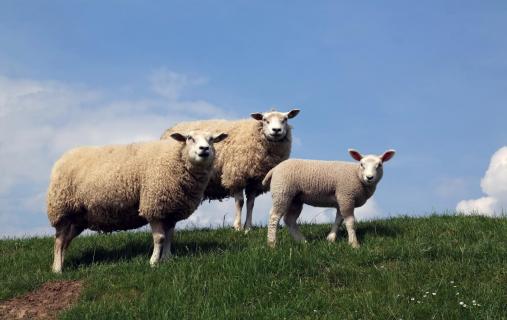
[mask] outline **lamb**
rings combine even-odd
[[[134,229],[150,223],[154,245],[150,263],[154,267],[160,260],[170,257],[170,247],[176,222],[187,218],[201,202],[204,190],[210,178],[215,156],[214,144],[226,138],[228,134],[222,133],[213,135],[206,132],[192,132],[188,134],[172,133],[171,138],[175,140],[158,141],[125,145],[117,145],[98,147],[84,147],[73,149],[62,156],[55,164],[52,171],[47,198],[47,210],[50,223],[56,229],[54,251],[53,272],[58,273],[62,271],[65,251],[72,240],[85,229],[107,232]]]
[[[329,242],[335,242],[339,226],[344,220],[347,231],[349,244],[354,248],[359,247],[355,231],[355,225],[354,208],[361,207],[374,193],[377,185],[383,175],[383,163],[391,159],[396,152],[392,149],[387,151],[380,156],[372,155],[363,156],[357,151],[349,148],[349,154],[360,163],[293,159],[284,161],[270,171],[262,182],[264,186],[271,189],[273,203],[268,224],[268,231],[267,240],[270,247],[276,247],[276,233],[279,222],[282,216],[293,239],[297,241],[306,241],[296,222],[304,204],[320,207],[336,207],[336,219],[327,238]]]
[[[252,214],[255,198],[265,191],[261,183],[267,172],[284,160],[288,159],[291,151],[291,128],[288,124],[288,119],[294,118],[301,110],[294,109],[286,113],[273,111],[262,113],[252,113],[251,117],[256,120],[247,119],[234,121],[220,120],[213,120],[189,122],[183,122],[169,129],[162,135],[161,139],[167,139],[172,132],[199,128],[210,131],[227,131],[230,137],[222,144],[217,146],[217,158],[214,166],[216,171],[204,193],[205,199],[214,200],[220,200],[234,195],[236,213],[233,227],[238,231],[242,229],[241,224],[241,213],[244,202],[244,193],[246,194],[247,204],[247,212],[244,227],[245,232],[250,231],[252,224]]]

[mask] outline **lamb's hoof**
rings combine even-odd
[[[248,234],[251,230],[251,228],[249,227],[244,229],[244,234]]]
[[[158,267],[159,263],[159,261],[150,260],[150,266],[151,268],[155,268]]]
[[[241,231],[242,229],[241,225],[234,225],[234,227],[233,227],[235,231]]]
[[[272,242],[268,241],[267,245],[269,246],[267,247],[274,249],[276,246],[276,242]]]
[[[327,239],[327,241],[332,243],[336,241],[336,236],[337,238],[336,234],[332,233],[328,235],[326,239]]]

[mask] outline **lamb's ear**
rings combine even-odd
[[[383,153],[383,155],[381,156],[380,157],[383,163],[384,162],[388,161],[392,158],[393,158],[396,152],[395,150],[391,149]]]
[[[219,133],[221,134],[214,135],[212,138],[213,143],[217,143],[222,141],[228,137],[228,134],[226,133]]]
[[[300,110],[298,109],[294,109],[286,113],[287,118],[291,119],[292,118],[293,118],[299,114]]]
[[[348,151],[352,158],[358,161],[362,161],[361,160],[363,157],[357,150],[353,149],[349,149]]]
[[[256,120],[260,121],[263,120],[263,114],[261,113],[251,113],[251,117]]]
[[[181,142],[185,142],[187,140],[188,136],[178,133],[173,133],[169,136],[172,138],[176,140],[177,141]]]

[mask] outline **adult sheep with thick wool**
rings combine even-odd
[[[213,120],[186,122],[180,123],[166,130],[160,139],[167,139],[172,132],[192,130],[199,128],[210,131],[223,131],[229,133],[229,138],[223,143],[217,146],[217,158],[214,165],[215,171],[204,194],[205,199],[214,200],[234,196],[236,211],[234,225],[235,230],[241,230],[241,212],[244,205],[244,192],[247,200],[247,211],[244,228],[247,232],[252,227],[252,214],[255,198],[265,191],[261,183],[267,172],[281,162],[289,158],[291,150],[292,139],[291,128],[288,123],[288,119],[294,118],[300,110],[294,109],[288,112],[280,112],[274,111],[250,114],[253,119],[248,119],[232,121],[224,120]]]
[[[279,221],[283,217],[291,235],[296,241],[305,241],[296,222],[302,210],[303,204],[319,207],[336,207],[336,219],[326,240],[335,242],[339,225],[344,221],[348,234],[348,240],[351,246],[355,248],[359,247],[355,231],[355,225],[354,208],[363,206],[374,193],[377,185],[383,175],[383,163],[391,159],[395,155],[395,150],[389,150],[379,156],[373,155],[362,156],[358,151],[349,148],[349,153],[358,163],[334,161],[328,161],[293,159],[286,160],[270,171],[263,181],[263,185],[271,190],[273,202],[268,224],[268,233],[267,237],[268,245],[272,247],[276,246],[276,233]]]
[[[64,254],[71,241],[85,229],[108,232],[119,230],[134,229],[149,223],[152,231],[154,247],[150,262],[152,266],[170,255],[170,246],[176,222],[186,218],[195,210],[202,200],[203,193],[211,175],[215,152],[213,144],[219,142],[228,136],[224,133],[214,135],[206,132],[184,134],[178,133],[171,134],[172,140],[98,147],[84,147],[73,149],[62,156],[55,164],[52,171],[47,198],[47,207],[48,217],[52,225],[56,229],[54,255],[53,271],[58,273],[62,270]]]

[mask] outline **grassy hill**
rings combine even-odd
[[[84,291],[75,307],[59,315],[64,319],[138,319],[142,318],[161,319],[251,319],[255,318],[290,319],[498,319],[507,318],[507,219],[454,216],[434,216],[425,218],[399,218],[358,224],[358,236],[362,246],[358,251],[349,247],[343,230],[337,244],[328,244],[325,240],[330,225],[303,225],[302,230],[309,240],[308,244],[295,244],[289,237],[286,229],[281,228],[279,247],[273,251],[265,246],[266,228],[259,228],[246,235],[227,229],[177,232],[174,244],[175,258],[153,270],[147,265],[151,248],[151,235],[143,232],[134,233],[124,232],[107,235],[82,236],[74,240],[66,257],[64,273],[60,276],[50,273],[53,238],[39,238],[0,241],[0,300],[4,300],[34,289],[48,281],[58,279],[83,279]]]

